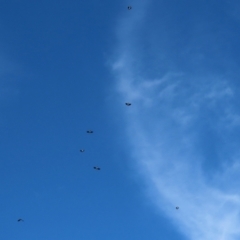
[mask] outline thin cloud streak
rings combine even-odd
[[[240,171],[239,160],[240,153],[237,147],[240,140],[238,137],[232,138],[233,132],[239,131],[239,115],[234,104],[237,96],[232,85],[221,75],[212,74],[208,72],[201,77],[185,71],[181,72],[172,70],[163,72],[154,78],[141,68],[144,62],[144,52],[139,50],[137,32],[133,37],[130,30],[140,23],[144,22],[144,13],[138,19],[133,11],[133,21],[129,18],[130,24],[126,28],[125,19],[118,27],[119,44],[115,53],[115,60],[111,66],[117,82],[116,89],[124,99],[128,99],[132,101],[131,111],[126,117],[128,121],[127,135],[132,148],[132,158],[135,159],[136,167],[147,183],[149,197],[162,213],[163,212],[175,223],[177,228],[189,239],[200,240],[235,240],[240,238],[240,193],[236,183],[240,179],[239,175]],[[179,211],[175,211],[175,206],[180,206]]]

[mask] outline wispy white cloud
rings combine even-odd
[[[156,71],[155,77],[153,77],[155,69],[156,59],[145,59],[145,51],[140,49],[138,37],[141,31],[139,24],[144,22],[145,12],[137,17],[133,7],[132,18],[128,17],[128,25],[124,24],[126,20],[121,20],[118,29],[119,45],[115,53],[115,60],[112,65],[112,69],[117,81],[116,88],[123,98],[132,101],[131,113],[127,115],[128,121],[128,138],[132,147],[132,156],[136,163],[136,168],[141,174],[147,183],[149,196],[156,206],[170,218],[181,232],[185,234],[188,239],[197,240],[235,240],[240,238],[240,191],[237,184],[240,179],[240,153],[238,145],[240,141],[238,137],[232,137],[233,132],[239,131],[240,115],[234,103],[238,97],[232,84],[222,73],[218,74],[207,71],[199,76],[185,69],[179,73],[179,68],[162,71]],[[152,71],[143,67],[144,63],[152,60]],[[177,205],[181,206],[178,212],[174,209]],[[214,154],[210,155],[207,146],[212,150]],[[131,31],[135,27],[139,28],[137,32]]]

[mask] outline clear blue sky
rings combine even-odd
[[[0,197],[0,239],[9,240],[78,240],[124,240],[237,240],[240,236],[240,193],[238,184],[240,179],[239,149],[240,137],[239,82],[240,46],[240,4],[237,0],[181,1],[176,0],[162,1],[152,0],[130,1],[56,1],[2,0],[0,11],[0,157],[1,170],[0,179],[1,186]],[[85,132],[90,128],[95,132],[90,135]],[[131,108],[124,105],[127,101],[132,102]],[[96,165],[101,167],[100,172],[93,169]],[[132,5],[132,11],[127,10],[128,5]],[[16,222],[21,217],[25,222]],[[85,153],[78,152],[83,148]]]

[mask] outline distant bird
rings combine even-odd
[[[94,166],[93,168],[96,170],[100,170],[100,167]]]
[[[177,205],[176,209],[178,210],[179,208]]]
[[[128,10],[131,10],[133,8],[130,6],[128,6]]]
[[[131,106],[131,103],[127,103],[129,102],[125,103],[126,106]]]
[[[88,130],[87,133],[93,133],[93,131],[92,130]]]
[[[80,152],[82,152],[82,153],[86,151],[83,149],[81,149]]]
[[[16,221],[20,222],[24,222],[24,220],[23,219],[19,219]]]

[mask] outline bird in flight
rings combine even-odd
[[[94,166],[93,168],[96,170],[100,170],[100,167]]]
[[[81,151],[82,153],[86,151],[84,149],[80,149],[80,153]]]
[[[177,210],[180,208],[177,206],[176,209]]]
[[[133,8],[130,6],[128,6],[128,10],[131,10]]]
[[[127,107],[128,106],[131,106],[131,103],[127,103],[129,102],[125,103]]]
[[[24,220],[20,218],[21,219],[16,220],[19,222],[24,222]]]
[[[93,133],[93,131],[91,130],[87,130],[87,133]]]

